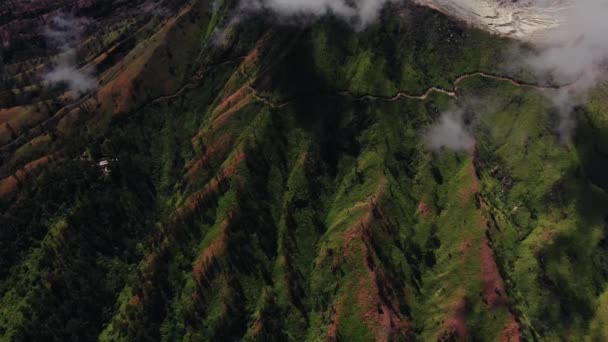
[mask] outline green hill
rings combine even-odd
[[[0,142],[0,339],[8,341],[90,340],[111,341],[261,341],[560,340],[602,340],[608,338],[608,241],[605,233],[608,217],[608,158],[606,90],[600,86],[576,112],[578,124],[573,141],[561,144],[556,128],[557,115],[544,91],[527,86],[536,82],[523,70],[516,75],[505,72],[504,53],[513,43],[461,25],[429,9],[408,5],[388,5],[379,21],[360,32],[329,16],[305,25],[278,23],[259,17],[246,18],[222,32],[233,4],[196,0],[152,27],[139,27],[129,44],[104,55],[112,61],[100,75],[98,92],[68,104],[34,96],[14,102],[0,117]],[[459,107],[476,143],[468,151],[430,150],[425,135],[444,113]],[[217,42],[217,33],[225,34],[226,43]]]

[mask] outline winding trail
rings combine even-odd
[[[497,75],[484,72],[474,72],[460,76],[453,82],[454,88],[449,90],[439,87],[434,86],[429,88],[422,94],[415,94],[405,91],[400,91],[392,96],[388,96],[369,94],[358,95],[347,90],[339,91],[337,94],[341,96],[346,96],[358,101],[364,100],[383,101],[393,102],[402,98],[425,101],[434,93],[438,93],[446,95],[453,98],[458,98],[458,91],[462,82],[470,78],[478,77],[500,81],[508,82],[517,87],[523,87],[538,90],[557,90],[569,87],[577,81],[561,85],[543,85],[531,83],[515,79],[510,77]],[[197,88],[205,79],[208,73],[219,67],[246,59],[246,56],[240,56],[229,60],[209,65],[204,69],[200,70],[194,74],[190,82],[186,83],[174,93],[157,97],[148,101],[134,111],[136,112],[150,105],[155,104],[176,98],[184,94],[186,91]],[[74,102],[65,106],[55,114],[32,128],[42,127],[46,129],[52,129],[58,121],[72,109],[85,102],[95,93],[91,93],[86,95]],[[287,99],[279,103],[273,101],[273,100],[262,95],[260,91],[255,88],[253,84],[256,80],[249,80],[246,86],[252,93],[254,99],[274,109],[280,109],[285,107],[291,103],[293,99]],[[18,147],[18,138],[9,143],[0,147],[0,152],[5,153],[12,148]],[[58,116],[59,113],[63,113],[63,116]]]
[[[528,88],[538,90],[558,90],[572,85],[572,83],[563,85],[541,85],[518,80],[510,77],[503,76],[482,72],[477,72],[473,73],[465,74],[456,79],[453,84],[453,88],[450,90],[434,86],[429,88],[422,94],[415,94],[405,91],[400,91],[392,96],[387,96],[368,94],[356,95],[349,91],[340,91],[338,94],[342,96],[347,96],[357,100],[380,100],[393,102],[403,98],[418,100],[426,100],[434,93],[439,93],[444,94],[453,98],[458,98],[458,91],[462,82],[470,78],[478,77],[482,78],[508,82],[517,87]]]
[[[176,98],[182,95],[188,90],[197,88],[204,80],[206,75],[210,72],[219,67],[236,62],[246,57],[241,56],[225,61],[209,65],[204,69],[198,71],[194,74],[189,82],[185,84],[174,93],[157,97],[147,101],[131,112],[135,113],[151,105]],[[77,99],[65,105],[53,114],[33,126],[28,128],[28,131],[38,132],[49,131],[55,129],[58,123],[74,109],[84,104],[93,97],[97,95],[97,91],[93,91],[88,93]],[[27,138],[22,138],[24,134],[20,134],[18,137],[5,144],[0,146],[0,156],[12,153],[28,142],[22,140]]]
[[[184,85],[173,94],[165,95],[158,97],[147,102],[144,106],[146,106],[168,100],[178,97],[184,93],[187,90],[193,89],[199,86],[201,82],[205,79],[205,77],[209,72],[218,67],[229,64],[234,63],[239,60],[242,60],[246,57],[239,57],[215,64],[209,66],[203,70],[200,70],[193,75],[192,80]]]
[[[174,98],[178,97],[183,94],[186,90],[194,89],[198,86],[198,82],[189,82],[183,86],[176,92],[172,94],[161,96],[154,99],[145,104],[147,105],[145,106],[173,99]]]
[[[453,83],[453,88],[448,90],[440,87],[435,86],[428,88],[423,94],[414,94],[402,90],[391,96],[368,94],[359,95],[347,90],[338,91],[338,95],[352,98],[357,101],[367,100],[378,101],[384,101],[393,102],[402,98],[425,101],[434,93],[438,93],[446,95],[453,98],[458,98],[458,93],[461,83],[471,78],[477,77],[500,81],[507,82],[517,87],[524,88],[528,88],[536,90],[557,90],[568,87],[576,83],[576,81],[567,84],[559,85],[546,85],[536,84],[515,79],[510,77],[497,75],[484,72],[475,72],[459,76]],[[252,96],[258,101],[263,103],[274,109],[282,108],[289,104],[292,100],[288,99],[280,103],[275,103],[270,99],[261,95],[259,91],[253,85],[254,81],[248,81],[247,88],[252,92]]]
[[[291,101],[292,100],[288,100],[281,103],[276,103],[272,101],[272,100],[261,95],[259,93],[254,87],[250,81],[246,86],[248,90],[252,91],[252,97],[258,101],[261,102],[274,109],[279,109],[284,107],[288,105]]]

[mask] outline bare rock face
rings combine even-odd
[[[549,32],[559,27],[563,20],[572,0],[415,0],[418,4],[430,7],[482,29],[498,35],[511,37],[516,39],[529,40],[539,39]]]

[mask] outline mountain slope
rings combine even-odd
[[[554,86],[504,72],[502,52],[511,42],[462,26],[431,10],[409,4],[388,5],[381,21],[360,32],[329,16],[304,27],[277,23],[258,17],[247,18],[225,31],[225,45],[214,39],[233,3],[224,1],[218,9],[206,1],[195,1],[158,20],[164,24],[137,38],[98,75],[100,87],[94,94],[56,104],[58,113],[27,121],[37,109],[27,101],[11,103],[5,117],[27,123],[21,131],[15,121],[6,121],[0,187],[0,332],[3,340],[347,340],[438,340],[605,339],[606,219],[605,88],[597,89],[586,106],[577,108],[577,139],[561,145],[555,129],[556,115],[544,94]],[[452,108],[464,108],[463,120],[470,123],[475,142],[465,152],[430,151],[425,133]]]

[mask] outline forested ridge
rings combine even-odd
[[[15,44],[1,51],[0,168],[0,341],[175,341],[264,341],[559,340],[601,340],[606,338],[608,243],[605,236],[608,199],[605,88],[595,90],[585,105],[576,108],[577,128],[572,142],[562,143],[556,130],[557,113],[544,93],[560,85],[538,82],[525,70],[504,70],[504,51],[512,42],[462,25],[437,12],[408,3],[388,4],[380,20],[359,31],[331,15],[301,24],[271,20],[269,16],[248,16],[228,27],[235,2],[198,0],[165,6],[163,11],[143,11],[140,3],[104,7],[104,1],[79,9],[81,17],[99,17],[99,24],[86,25],[77,60],[94,68],[98,88],[85,94],[72,94],[65,83],[49,87],[37,83],[36,72],[53,64],[36,49]],[[432,150],[424,136],[443,114],[459,107],[474,136],[474,146],[464,151]],[[23,18],[37,17],[36,8],[15,12]]]

